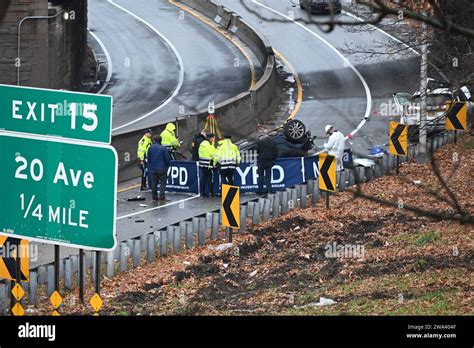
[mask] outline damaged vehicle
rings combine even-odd
[[[342,9],[342,5],[340,0],[299,0],[300,9],[304,9],[311,13],[341,13]]]
[[[465,86],[458,89],[453,89],[446,83],[431,79],[428,79],[427,100],[427,129],[428,133],[442,131],[445,129],[445,119],[447,110],[450,103],[461,101],[471,103],[471,95],[469,89]],[[396,107],[398,115],[396,121],[409,126],[410,138],[415,137],[419,132],[421,108],[421,90],[413,94],[402,92],[394,93],[393,97]]]
[[[271,131],[270,135],[275,142],[277,149],[277,155],[279,158],[298,157],[303,157],[308,156],[315,147],[314,142],[317,136],[312,136],[310,131],[306,127],[302,121],[294,119],[293,120],[289,120],[282,126]],[[248,151],[252,151],[256,150],[258,141],[260,137],[249,139],[237,144],[241,150]]]

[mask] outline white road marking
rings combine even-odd
[[[407,44],[403,42],[399,39],[395,37],[387,32],[376,26],[371,24],[367,24],[367,25],[383,34],[387,36],[393,40],[401,44],[405,47],[407,48],[418,55],[420,55],[420,53],[412,47],[411,47]],[[365,20],[357,16],[350,12],[344,11],[342,11],[342,13],[351,17],[361,22],[365,22],[363,21]]]
[[[252,2],[278,15],[299,26],[306,31],[318,39],[326,45],[336,53],[343,60],[344,64],[348,66],[357,76],[360,80],[365,90],[367,98],[367,104],[365,114],[363,119],[360,123],[356,129],[351,132],[351,136],[355,135],[363,126],[370,117],[372,106],[372,97],[370,89],[366,81],[361,74],[343,54],[339,52],[339,50],[322,37],[310,29],[306,26],[298,22],[294,19],[268,6],[261,3],[256,0],[252,0]]]
[[[102,94],[103,92],[107,87],[111,79],[113,71],[113,64],[109,53],[106,47],[96,34],[88,29],[89,32],[95,39],[99,44],[104,52],[105,55],[107,60],[107,70],[108,68],[106,80],[102,87],[101,88],[97,93],[98,94]]]
[[[135,14],[123,7],[117,4],[112,0],[108,0],[109,3],[115,6],[126,13],[130,15],[145,25],[163,39],[174,54],[177,57],[179,65],[179,81],[177,86],[173,92],[173,94],[155,109],[139,117],[134,120],[113,129],[111,131],[116,131],[131,125],[144,119],[148,117],[164,107],[174,99],[178,94],[184,82],[184,65],[183,60],[181,56],[176,48],[167,38],[154,27],[149,23]]]
[[[195,199],[200,197],[200,195],[195,196],[167,204],[144,210],[132,213],[127,215],[121,216],[116,219],[117,221],[131,217],[138,215],[139,215],[153,211],[167,207],[178,204]]]

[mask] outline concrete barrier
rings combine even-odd
[[[209,0],[180,0],[180,2],[200,12],[234,34],[252,50],[258,59],[263,69],[263,74],[254,87],[249,90],[219,104],[215,105],[215,113],[218,118],[219,126],[222,132],[232,134],[235,140],[241,139],[256,130],[258,125],[269,118],[279,105],[280,99],[278,95],[280,91],[279,80],[273,50],[267,39],[259,33],[240,17],[224,7],[220,6]],[[119,181],[125,181],[140,176],[136,152],[138,142],[143,135],[144,129],[138,129],[133,131],[113,134],[112,144],[117,151],[119,160]],[[207,109],[193,114],[172,118],[151,128],[153,132],[159,134],[164,129],[166,122],[176,122],[179,137],[184,143],[180,152],[189,158],[191,142],[194,135],[204,128],[205,122],[208,115]]]

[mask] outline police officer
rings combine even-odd
[[[181,146],[180,142],[175,135],[176,126],[172,123],[168,123],[166,126],[165,130],[161,133],[162,141],[162,145],[168,148],[173,159],[175,159],[175,151]]]
[[[151,129],[146,129],[144,134],[140,141],[138,142],[138,146],[137,155],[139,162],[139,166],[142,171],[141,182],[141,191],[147,191],[146,182],[146,178],[148,175],[148,185],[150,190],[152,188],[151,183],[151,177],[147,173],[147,167],[146,163],[148,151],[152,143],[152,133]]]
[[[236,168],[240,165],[241,157],[237,146],[233,144],[230,135],[225,135],[223,140],[218,141],[218,147],[216,151],[215,162],[218,167],[220,171],[221,180],[221,184],[234,185],[234,176]]]
[[[202,141],[199,147],[199,155],[200,177],[200,191],[201,197],[206,197],[210,195],[206,191],[206,186],[210,187],[209,188],[209,193],[214,197],[213,186],[213,167],[215,159],[215,154],[216,150],[214,146],[215,137],[212,133],[207,135],[206,139]]]

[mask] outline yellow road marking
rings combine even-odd
[[[251,71],[251,80],[250,89],[254,88],[257,82],[257,76],[255,67],[251,57],[242,45],[238,42],[225,30],[219,27],[216,27],[217,24],[207,18],[203,16],[198,12],[182,4],[177,3],[172,0],[168,0],[168,2],[187,12],[196,18],[200,20],[222,35],[238,48],[246,58],[249,63]]]
[[[125,192],[133,189],[138,188],[142,185],[140,184],[136,184],[138,185],[134,185],[123,189],[116,191],[119,193]]]
[[[290,120],[295,118],[299,111],[301,106],[301,104],[303,97],[303,90],[301,82],[298,74],[294,67],[291,64],[282,54],[275,49],[273,49],[275,53],[278,57],[280,59],[289,67],[292,72],[296,82],[297,86],[297,91],[298,91],[296,103],[295,107],[293,111],[290,115],[288,119]]]

